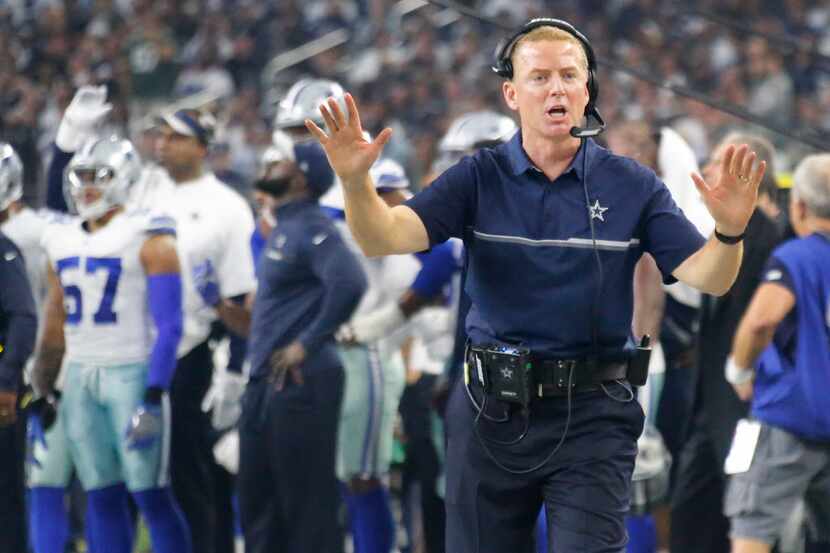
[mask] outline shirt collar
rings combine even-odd
[[[509,161],[513,170],[514,175],[521,175],[530,170],[537,172],[541,172],[530,159],[523,148],[522,142],[521,131],[518,131],[506,145],[506,150]],[[597,146],[591,138],[583,140],[576,154],[568,167],[562,174],[564,175],[573,170],[577,177],[581,180],[583,169],[583,159],[587,148],[593,153]]]

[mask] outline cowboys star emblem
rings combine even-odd
[[[501,374],[504,380],[512,380],[513,376],[513,370],[507,367],[505,367],[501,369]]]
[[[592,206],[589,206],[591,219],[598,219],[604,222],[604,218],[603,216],[604,212],[610,208],[603,207],[599,204],[599,200],[596,200]]]

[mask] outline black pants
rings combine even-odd
[[[339,502],[338,484],[335,473],[335,451],[344,380],[342,367],[305,374],[305,383],[300,387],[288,381],[283,391],[275,392],[267,380],[257,379],[249,383],[243,397],[243,410],[240,422],[240,467],[237,480],[242,525],[247,553],[334,553],[340,550],[337,514]]]
[[[209,418],[201,409],[201,403],[211,383],[213,370],[212,354],[208,342],[203,342],[178,361],[170,392],[172,414],[170,467],[172,489],[187,522],[192,536],[193,553],[227,553],[216,548],[217,524],[215,512],[217,502],[211,445],[212,430]]]
[[[507,423],[479,420],[479,437],[475,431],[476,411],[467,397],[461,381],[452,393],[447,414],[447,432],[448,436],[446,508],[447,512],[446,551],[454,553],[523,553],[534,550],[534,528],[541,506],[545,503],[553,553],[623,553],[626,542],[624,518],[629,506],[631,476],[637,451],[637,440],[643,429],[644,414],[626,384],[609,383],[607,389],[616,399],[599,390],[572,396],[568,429],[565,435],[569,409],[567,398],[547,398],[532,401],[526,436],[513,445],[496,445],[492,440],[513,441],[524,432],[526,419],[514,409]],[[512,474],[497,466],[489,454],[515,472],[544,463],[540,469],[526,474]],[[486,412],[493,417],[503,414],[503,405],[491,400]],[[559,451],[545,463],[564,433],[565,439]]]
[[[696,373],[692,364],[695,359],[694,353],[686,350],[681,352],[671,353],[666,352],[666,368],[664,386],[661,395],[655,424],[661,435],[667,448],[673,459],[678,459],[691,424],[693,405],[693,395]],[[672,486],[677,472],[677,463],[672,466],[671,475]]]
[[[26,426],[25,417],[18,413],[17,422],[13,425],[0,427],[0,553],[27,553],[27,536],[26,513],[24,497],[25,489],[24,464],[26,447]]]
[[[423,518],[424,539],[427,553],[443,553],[445,537],[445,509],[443,499],[438,495],[437,486],[441,471],[441,465],[432,436],[432,391],[437,377],[433,375],[423,375],[417,382],[406,387],[401,398],[399,408],[406,437],[406,459],[403,469],[403,488],[406,495],[415,483],[420,484],[420,506]]]
[[[672,553],[728,553],[730,549],[728,519],[722,514],[726,480],[714,449],[699,419],[695,419],[693,427],[676,463],[677,469],[672,499],[671,514],[672,520],[670,546]]]

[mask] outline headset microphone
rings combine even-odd
[[[597,109],[593,108],[586,116],[586,125],[583,127],[577,127],[575,126],[570,129],[570,135],[577,138],[589,138],[594,137],[600,134],[605,130],[606,124],[604,120]]]

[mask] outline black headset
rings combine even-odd
[[[512,79],[514,72],[511,58],[517,42],[523,36],[540,27],[553,27],[567,32],[579,41],[582,46],[586,56],[588,65],[588,76],[587,87],[589,95],[589,100],[584,112],[587,122],[586,127],[575,127],[571,129],[571,135],[578,138],[594,137],[604,131],[606,125],[596,106],[599,93],[599,88],[596,76],[597,63],[594,51],[587,37],[569,23],[563,20],[552,18],[537,18],[529,21],[516,32],[501,43],[497,50],[496,62],[492,69],[498,75],[507,79]]]

